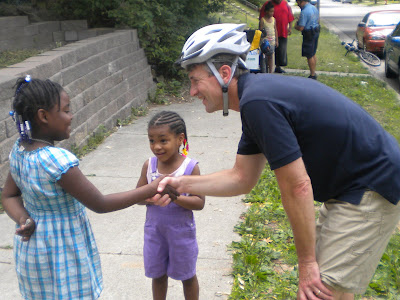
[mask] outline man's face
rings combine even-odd
[[[190,71],[188,75],[191,83],[190,92],[191,96],[199,98],[202,102],[207,112],[210,113],[218,110],[222,110],[223,106],[222,90],[220,85],[216,77],[210,74],[203,65],[198,65]]]

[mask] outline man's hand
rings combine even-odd
[[[157,192],[162,193],[167,186],[169,186],[180,192],[180,184],[179,177],[164,177],[159,183],[158,185]]]
[[[168,177],[162,176],[152,181],[150,184],[155,191],[155,193],[159,193],[161,196],[168,195],[170,196],[171,201],[175,201],[179,195],[181,194],[177,192],[175,188],[174,189],[171,185],[165,184],[163,185],[163,189],[160,189],[159,186],[160,182],[164,180],[166,178],[171,178],[173,177]]]
[[[163,196],[168,194],[171,199],[171,201],[175,201],[180,195],[173,187],[167,184],[164,189],[159,193]]]
[[[317,262],[310,263],[299,263],[299,289],[297,295],[297,299],[299,300],[314,299],[318,299],[333,300],[333,296],[332,293],[321,281],[319,268]]]
[[[16,234],[22,236],[22,241],[28,241],[33,233],[34,233],[36,226],[36,225],[33,219],[29,218],[25,219],[24,217],[24,219],[20,221],[20,226],[17,230],[16,228]]]
[[[176,179],[173,177],[164,177],[164,176],[158,178],[151,183],[152,185],[156,185],[156,187],[158,194],[157,194],[150,198],[145,200],[147,203],[160,206],[165,206],[174,201],[180,196],[180,193],[172,186],[168,184],[169,179]]]

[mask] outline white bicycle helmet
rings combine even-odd
[[[238,62],[241,66],[246,67],[245,63],[241,57],[246,55],[250,48],[250,44],[247,40],[246,35],[243,31],[247,24],[239,24],[226,23],[222,24],[215,24],[206,26],[198,30],[190,36],[183,46],[181,57],[175,62],[185,68],[190,64],[206,63],[222,87],[223,95],[223,115],[228,116],[228,87],[238,64]],[[224,83],[219,73],[216,69],[211,59],[211,58],[218,54],[228,54],[237,55],[231,67],[232,68],[231,77],[227,83]]]
[[[239,24],[225,23],[223,24],[215,24],[206,26],[198,30],[188,38],[183,47],[180,59],[176,63],[181,65],[184,68],[191,64],[201,63],[205,62],[215,55],[220,54],[231,54],[240,56],[247,54],[250,48],[250,45],[246,38],[246,34],[243,31],[247,24]]]

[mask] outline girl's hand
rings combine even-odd
[[[35,221],[31,218],[22,218],[20,222],[20,226],[17,230],[16,228],[16,234],[21,236],[22,237],[22,241],[28,241],[33,233],[34,233],[36,226]]]
[[[168,205],[172,201],[168,194],[163,195],[157,194],[151,198],[147,199],[146,198],[146,202],[152,205],[155,205],[163,207]]]

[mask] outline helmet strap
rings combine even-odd
[[[213,60],[208,60],[207,63],[208,66],[214,75],[217,79],[221,86],[223,94],[223,116],[228,116],[229,112],[229,110],[228,87],[232,79],[236,69],[239,57],[237,56],[233,62],[231,68],[231,74],[229,79],[227,83],[225,84],[220,74],[214,65],[212,61]]]

